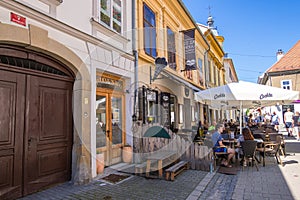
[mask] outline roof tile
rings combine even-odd
[[[291,70],[300,69],[300,39],[282,58],[270,67],[267,71],[268,72],[275,72],[286,71]]]

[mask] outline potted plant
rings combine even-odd
[[[122,154],[123,162],[130,163],[132,162],[133,154],[133,149],[131,145],[127,144],[123,146],[122,150]]]
[[[97,174],[99,174],[103,173],[104,169],[104,155],[101,151],[97,150],[96,159]]]

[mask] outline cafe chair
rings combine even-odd
[[[263,158],[263,165],[265,168],[265,162],[266,156],[273,157],[275,157],[278,164],[280,163],[282,166],[282,161],[279,154],[280,147],[281,143],[276,141],[277,142],[271,141],[267,141],[269,142],[264,142],[262,143],[262,147],[256,149],[260,154],[260,159]]]
[[[279,147],[279,151],[283,157],[284,155],[285,157],[285,142],[282,134],[278,134],[279,133],[275,134],[270,134],[269,137],[270,139],[269,140],[273,142],[279,143],[280,144]]]
[[[203,142],[204,145],[208,147],[208,148],[212,150],[213,154],[213,162],[214,168],[215,170],[218,163],[219,163],[221,159],[226,159],[226,161],[228,157],[228,153],[226,152],[215,152],[215,149],[219,147],[214,147],[213,143],[211,139],[211,134],[209,133]]]
[[[218,166],[218,162],[219,164],[222,160],[223,159],[227,160],[228,159],[228,155],[227,151],[222,151],[226,148],[222,147],[213,147],[213,152],[215,164],[214,162],[215,168],[217,164]],[[216,152],[216,149],[221,149],[221,151],[220,152]]]
[[[251,163],[251,166],[255,165],[255,166],[258,172],[258,169],[259,171],[255,156],[256,152],[257,145],[257,141],[253,140],[246,140],[242,142],[241,141],[241,145],[244,157],[244,162],[245,164],[246,162],[246,166],[249,166]],[[244,164],[243,165],[242,170],[244,170]]]

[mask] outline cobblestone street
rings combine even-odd
[[[56,199],[79,199],[83,200],[90,199],[123,199],[146,199],[161,200],[176,199],[180,200],[185,199],[191,200],[200,199],[212,199],[216,200],[220,199],[271,199],[300,200],[300,194],[296,186],[300,184],[299,177],[300,171],[299,167],[300,153],[290,154],[283,159],[284,166],[279,166],[273,158],[266,159],[266,168],[259,164],[259,172],[253,167],[246,167],[243,172],[241,168],[236,175],[228,175],[215,172],[211,173],[203,171],[191,170],[187,170],[175,177],[175,181],[169,181],[157,179],[150,179],[140,176],[131,175],[127,178],[115,184],[110,183],[101,179],[109,174],[116,173],[120,173],[111,168],[106,168],[105,173],[98,177],[92,182],[86,185],[80,186],[73,185],[70,183],[65,183],[26,197],[21,200],[42,199]],[[296,149],[300,143],[292,142],[290,150],[297,152]]]

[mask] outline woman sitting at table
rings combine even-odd
[[[241,142],[244,142],[246,140],[254,140],[254,136],[252,135],[251,130],[247,127],[246,127],[242,129],[242,136],[241,134],[237,140],[237,144],[238,148],[235,149],[236,151],[242,158],[240,162],[242,165],[244,160],[243,158],[243,154],[242,149],[240,146],[241,146]]]
[[[230,161],[235,154],[235,153],[234,149],[229,148],[224,145],[223,143],[223,139],[221,135],[224,129],[224,125],[222,124],[217,124],[216,126],[216,130],[212,135],[212,140],[214,147],[214,151],[217,152],[227,152],[228,154],[227,160],[225,159],[222,160],[221,165],[222,166],[229,167],[233,167],[229,164],[230,162]]]

